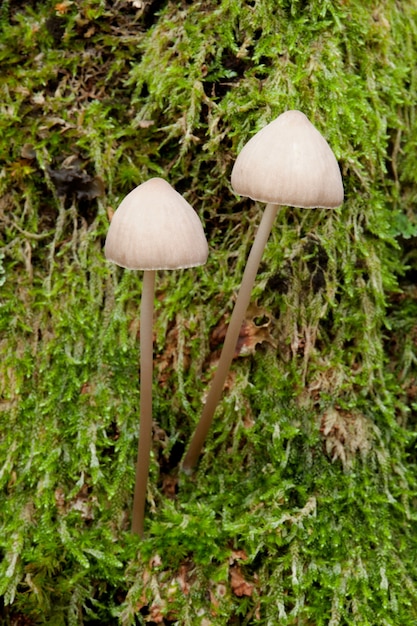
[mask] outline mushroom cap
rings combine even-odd
[[[237,157],[231,174],[231,184],[236,193],[262,202],[306,208],[332,208],[341,205],[343,201],[343,185],[339,167],[333,152],[325,139],[302,112],[295,110],[288,110],[262,129],[249,140]]]
[[[205,264],[208,254],[208,244],[199,217],[191,205],[167,182],[160,178],[152,178],[132,190],[123,200],[115,212],[108,231],[104,249],[106,258],[125,268],[148,270],[185,268]]]

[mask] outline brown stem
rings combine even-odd
[[[279,205],[267,204],[265,209],[248,259],[235,305],[229,324],[217,369],[200,419],[183,462],[182,467],[185,472],[190,473],[197,461],[213,419],[214,413],[220,399],[224,385],[235,351],[243,320],[250,301],[251,294],[263,252],[269,237]]]
[[[155,274],[154,270],[144,271],[140,313],[140,417],[138,450],[133,508],[132,525],[131,529],[133,533],[143,536],[144,528],[144,517],[152,438],[152,393],[153,349],[153,317]]]

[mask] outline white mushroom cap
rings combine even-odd
[[[199,217],[191,205],[167,182],[160,178],[152,178],[137,187],[126,196],[117,209],[111,221],[105,244],[105,254],[106,258],[125,268],[148,270],[185,268],[205,264],[208,254],[208,244]]]
[[[343,203],[343,185],[340,170],[333,152],[325,139],[301,111],[291,110],[282,114],[251,138],[237,157],[232,171],[231,182],[233,189],[239,194],[259,201],[282,205],[310,208],[316,207],[325,208],[337,207]]]

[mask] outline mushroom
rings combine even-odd
[[[144,515],[152,436],[152,380],[153,358],[153,307],[156,269],[179,269],[201,265],[206,262],[208,254],[208,246],[200,220],[191,205],[167,182],[160,178],[152,178],[134,189],[123,200],[115,212],[110,224],[105,243],[105,256],[109,260],[124,268],[144,271],[140,313],[140,423],[132,522],[132,532],[142,536],[144,528]]]
[[[284,205],[305,208],[335,208],[343,203],[343,185],[340,170],[334,154],[325,139],[302,112],[290,109],[263,128],[248,141],[236,159],[231,176],[232,187],[236,193],[267,203],[248,259],[216,372],[200,419],[182,465],[185,472],[190,472],[196,463],[213,418],[232,361],[240,330],[248,305],[261,258],[272,228],[279,206]]]

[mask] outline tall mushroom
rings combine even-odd
[[[234,192],[267,203],[244,272],[241,285],[230,321],[217,369],[200,419],[183,462],[183,470],[190,472],[197,461],[214,416],[233,357],[240,331],[262,255],[271,231],[279,206],[284,205],[305,208],[335,208],[343,203],[343,186],[340,170],[334,154],[325,139],[302,112],[289,109],[254,135],[243,148],[237,158],[232,171],[231,182]]]
[[[111,221],[105,244],[105,254],[106,258],[127,269],[144,270],[140,315],[140,423],[132,522],[132,532],[142,536],[144,528],[144,516],[152,437],[152,380],[153,358],[153,311],[155,276],[157,269],[178,269],[202,265],[207,261],[208,247],[201,223],[196,213],[189,203],[167,182],[160,178],[152,178],[137,187],[126,196],[117,209]]]

